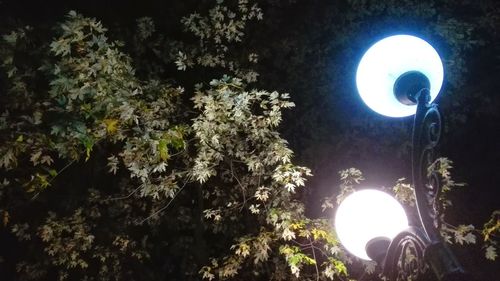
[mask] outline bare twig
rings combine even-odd
[[[316,272],[317,276],[316,274],[316,280],[319,281],[320,276],[319,273],[318,265],[317,265],[318,263],[316,258],[315,249],[317,247],[314,247],[313,243],[310,237],[309,236],[309,241],[313,255],[314,261],[315,259],[315,265],[314,263]]]
[[[246,192],[245,188],[244,188],[236,174],[236,173],[233,168],[233,162],[234,161],[230,160],[230,169],[232,177],[236,180],[238,184],[242,191],[243,201],[243,203],[240,209],[240,212],[246,204],[247,201],[246,196]]]
[[[57,174],[48,181],[49,186],[50,185],[56,177],[64,171],[76,161],[76,159],[74,159],[71,161],[66,165],[58,171],[57,170]],[[32,200],[36,199],[39,195],[41,192],[42,191],[38,191],[31,199]]]
[[[143,187],[143,184],[140,185],[135,189],[127,195],[126,196],[114,197],[103,200],[106,202],[106,201],[110,201],[126,199],[130,197],[134,194],[142,187]]]
[[[175,199],[182,191],[186,185],[188,181],[186,180],[185,180],[183,185],[177,193],[171,199],[165,206],[159,209],[144,219],[139,222],[135,223],[141,225],[142,224],[146,221],[167,209],[170,205]]]

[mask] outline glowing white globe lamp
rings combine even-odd
[[[380,114],[391,117],[403,117],[415,114],[416,110],[416,105],[410,105],[401,103],[396,97],[394,93],[395,82],[401,75],[410,71],[417,71],[425,75],[430,83],[430,92],[431,102],[436,98],[442,86],[444,74],[442,61],[434,48],[427,42],[417,37],[408,35],[396,35],[382,39],[369,48],[363,56],[359,64],[356,75],[356,83],[358,91],[362,99],[371,109]]]
[[[391,240],[400,232],[408,228],[408,220],[405,211],[398,201],[386,193],[375,189],[367,189],[355,192],[346,197],[340,204],[336,212],[335,219],[335,228],[338,238],[342,244],[349,252],[362,259],[371,260],[366,251],[365,248],[372,239],[383,237]]]

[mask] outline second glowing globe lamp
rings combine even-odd
[[[386,193],[372,189],[365,189],[351,194],[342,201],[337,210],[335,217],[335,227],[337,235],[341,243],[349,252],[362,259],[371,260],[365,249],[367,245],[372,239],[385,238],[389,240],[393,239],[396,235],[408,227],[408,221],[404,209],[398,201]]]
[[[358,91],[362,99],[371,109],[380,114],[391,117],[403,117],[415,114],[416,109],[416,105],[406,105],[401,103],[394,95],[394,86],[397,79],[403,74],[410,71],[417,71],[425,75],[430,83],[430,94],[431,98],[430,102],[436,98],[442,86],[444,73],[441,60],[435,49],[427,42],[417,37],[408,35],[396,35],[382,39],[370,47],[363,56],[359,64],[356,75],[356,83]]]

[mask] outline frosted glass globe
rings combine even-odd
[[[396,235],[408,227],[408,221],[404,209],[398,201],[386,193],[378,190],[370,189],[367,189],[355,192],[346,197],[340,204],[336,212],[335,219],[335,229],[338,237],[343,246],[351,253],[362,259],[370,260],[365,250],[366,244],[372,239],[378,237],[386,237],[392,240]]]
[[[363,56],[357,69],[356,78],[356,83],[358,91],[363,101],[373,110],[380,114],[391,117],[401,117],[413,115],[416,111],[416,105],[404,105],[397,100],[393,92],[394,84],[397,78],[404,73],[410,71],[418,71],[424,74],[430,80],[430,91],[431,101],[435,99],[439,92],[442,86],[444,74],[442,62],[436,50],[427,42],[417,37],[408,35],[396,35],[382,39],[369,48]]]

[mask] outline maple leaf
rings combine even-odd
[[[494,261],[498,255],[496,251],[496,248],[492,245],[491,245],[487,247],[485,253],[485,257],[490,260]]]

